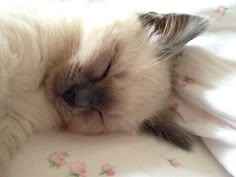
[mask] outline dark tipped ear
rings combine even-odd
[[[157,56],[161,58],[161,59],[170,57],[178,53],[185,44],[205,31],[208,26],[209,21],[205,18],[198,16],[191,15],[185,14],[166,14],[164,15],[153,12],[149,12],[147,13],[143,13],[139,14],[139,18],[148,35],[150,41],[157,46]]]

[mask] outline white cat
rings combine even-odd
[[[37,6],[36,8],[16,8],[1,10],[0,15],[0,171],[0,176],[5,175],[11,157],[24,141],[33,133],[64,127],[77,132],[87,134],[92,134],[112,132],[126,132],[131,133],[143,131],[150,132],[160,136],[187,150],[190,146],[190,140],[183,129],[177,126],[171,118],[168,102],[168,97],[171,93],[171,62],[170,58],[179,52],[184,44],[200,34],[206,29],[208,21],[202,17],[180,14],[170,14],[162,15],[155,13],[135,13],[119,17],[107,14],[106,18],[100,14],[87,15],[83,16],[75,11],[56,7]]]

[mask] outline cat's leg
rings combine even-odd
[[[171,109],[167,109],[162,112],[144,121],[141,125],[141,131],[148,133],[150,133],[154,135],[159,136],[168,141],[185,150],[190,150],[192,145],[192,141],[190,137],[190,134],[183,128],[179,126],[176,122],[175,118],[177,117],[177,113],[176,113]]]

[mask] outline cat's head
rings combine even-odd
[[[186,43],[200,34],[207,28],[208,21],[201,17],[182,14],[170,14],[162,15],[152,12],[132,15],[121,19],[116,19],[111,22],[100,25],[93,25],[93,23],[81,22],[79,36],[79,41],[75,45],[71,45],[71,55],[57,62],[49,72],[46,81],[46,89],[49,96],[69,128],[81,133],[98,133],[118,131],[133,132],[137,130],[142,122],[160,111],[166,107],[171,87],[170,79],[169,60],[172,56],[178,53]]]

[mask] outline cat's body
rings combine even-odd
[[[10,13],[9,11],[4,12],[2,11],[0,16],[0,39],[1,43],[0,52],[0,177],[9,164],[9,160],[22,142],[23,142],[33,133],[58,127],[59,123],[59,116],[51,104],[46,97],[44,89],[41,84],[48,66],[52,62],[48,59],[57,55],[60,50],[54,50],[53,48],[62,44],[63,35],[69,35],[63,32],[53,33],[50,30],[49,26],[50,24],[55,31],[55,27],[45,19],[41,21],[36,14],[29,12],[24,12],[20,13],[14,11]]]
[[[168,59],[178,52],[184,44],[202,32],[206,26],[206,21],[198,17],[192,17],[185,15],[177,16],[172,14],[168,16],[159,16],[153,13],[145,14],[135,14],[119,19],[106,20],[99,22],[92,18],[83,18],[75,13],[64,11],[58,13],[45,10],[39,11],[35,10],[27,11],[21,10],[11,12],[7,10],[0,15],[0,139],[0,177],[8,166],[10,158],[21,144],[33,133],[58,128],[63,125],[79,133],[94,134],[118,131],[131,133],[143,130],[161,135],[165,138],[184,148],[189,148],[188,140],[183,131],[168,118],[167,123],[163,115],[163,110],[168,110],[168,97],[171,93],[170,64]],[[178,143],[178,138],[183,142]],[[187,29],[183,33],[182,29]],[[172,25],[177,26],[175,29]]]

